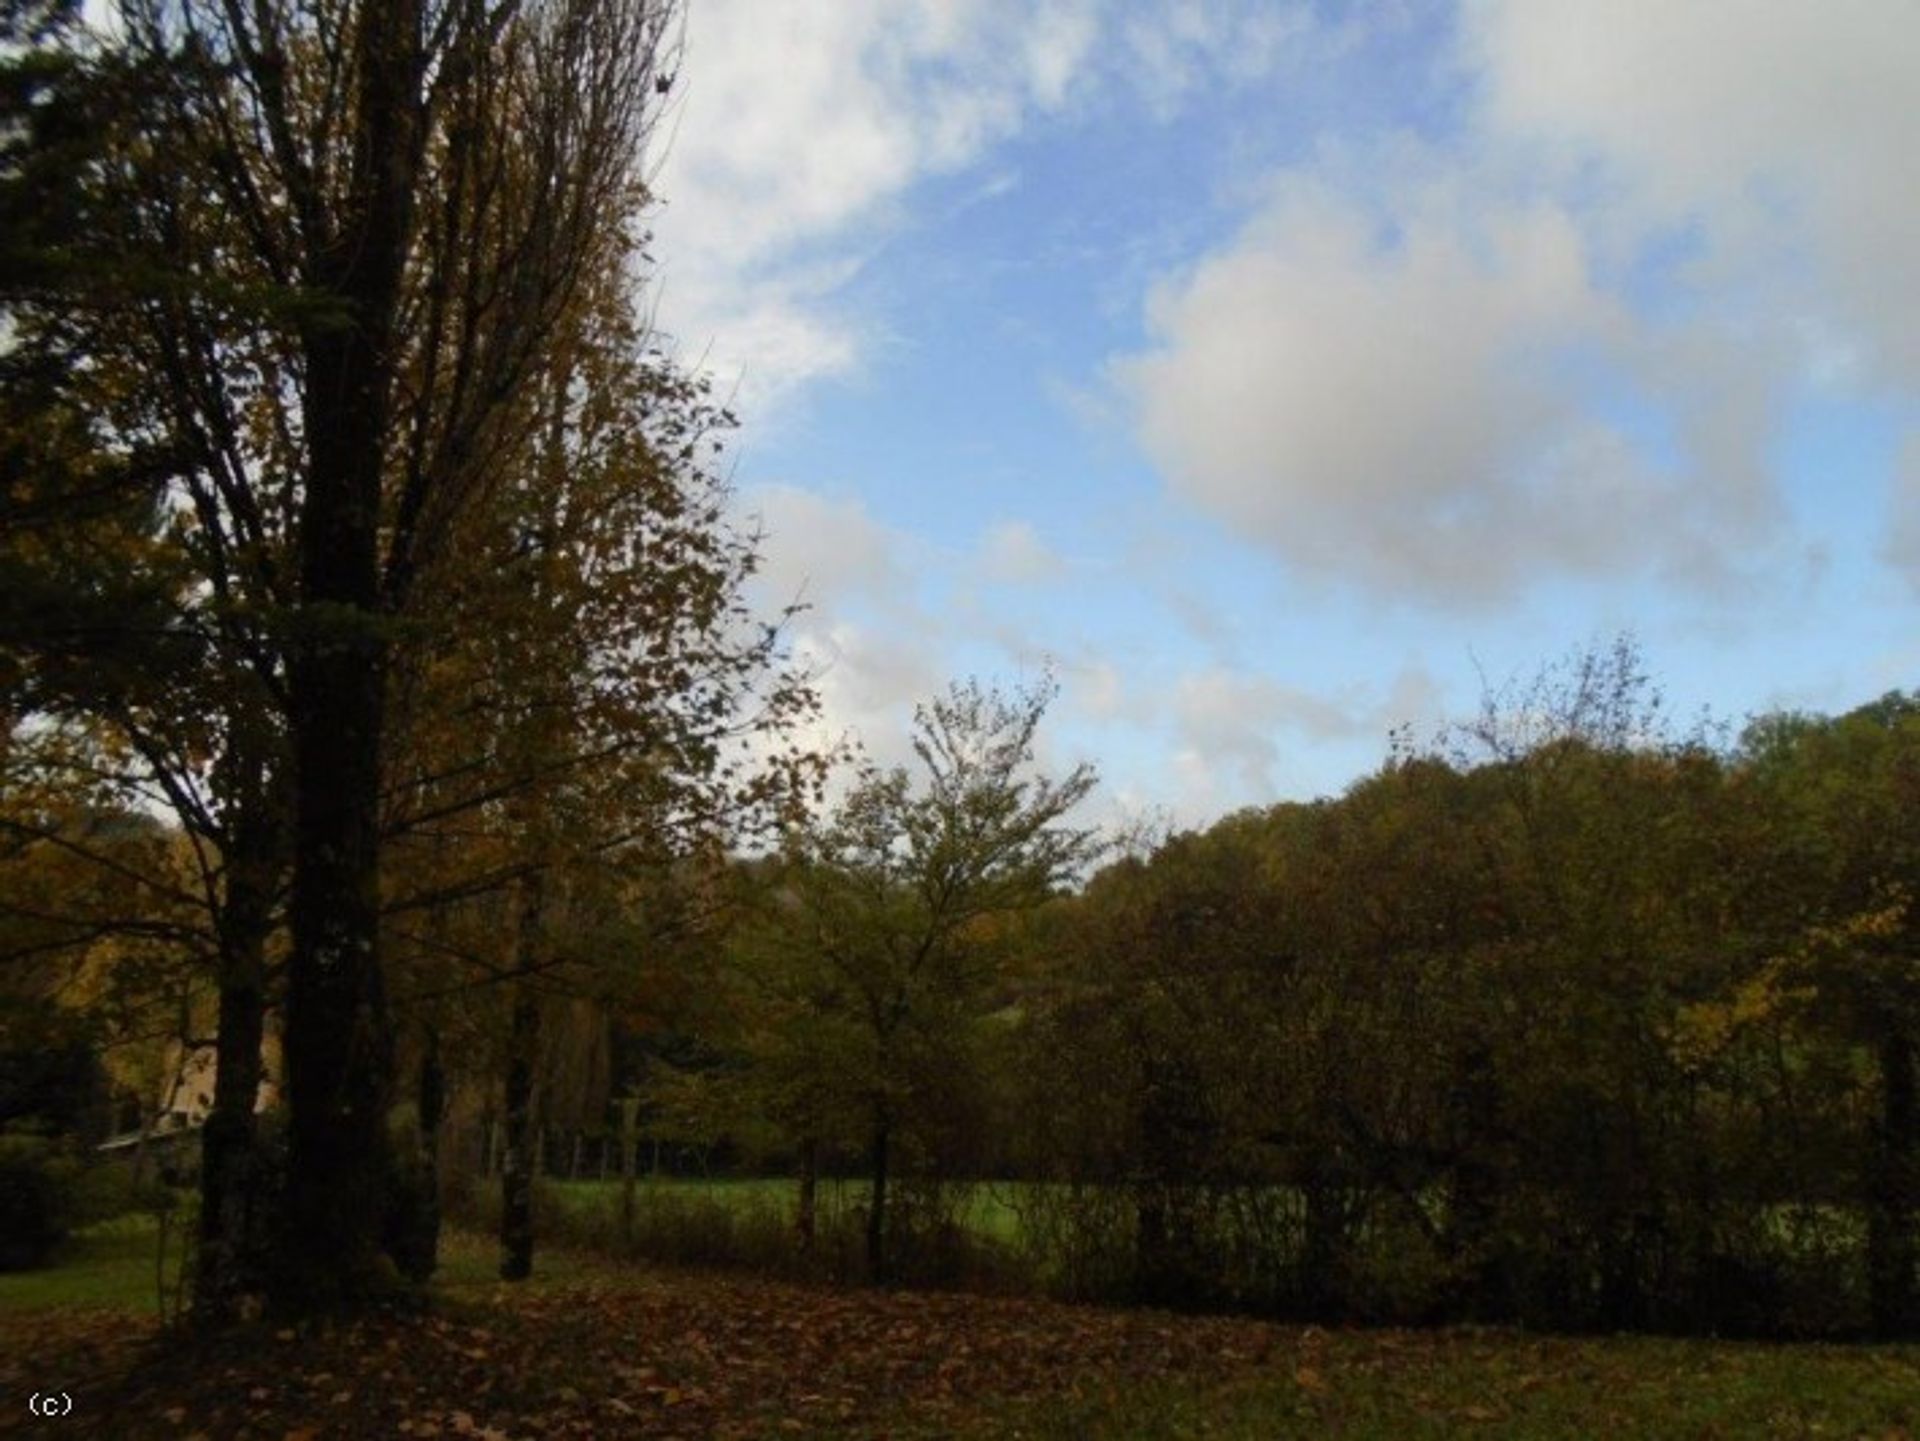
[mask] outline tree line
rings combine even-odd
[[[1021,1212],[1015,1240],[983,1241],[973,1273],[1088,1296],[1327,1318],[1762,1334],[1912,1334],[1919,1320],[1920,1113],[1915,1094],[1920,965],[1913,897],[1920,870],[1920,697],[1898,693],[1836,717],[1781,712],[1729,730],[1671,724],[1632,642],[1589,650],[1488,696],[1482,714],[1420,743],[1401,731],[1385,764],[1336,798],[1245,811],[1121,856],[1069,887],[1036,871],[939,930],[952,852],[872,839],[867,797],[851,802],[812,850],[745,878],[750,898],[712,967],[731,980],[725,1007],[680,1023],[706,1046],[658,1058],[642,1084],[679,1136],[723,1146],[742,1168],[798,1173],[799,1245],[805,1245],[815,1172],[861,1177],[868,1275],[896,1270],[968,1280],[936,1255],[984,1189]],[[942,832],[983,861],[1008,834],[991,824]],[[976,816],[1015,813],[1005,779],[982,789]],[[884,1252],[889,1176],[908,1209]]]

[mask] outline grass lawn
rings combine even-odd
[[[182,1252],[181,1222],[175,1223],[168,1237],[167,1255],[161,1258],[157,1220],[148,1214],[133,1214],[86,1228],[65,1242],[56,1266],[29,1272],[0,1272],[0,1316],[80,1310],[101,1310],[157,1316],[163,1279],[170,1300],[178,1288]]]
[[[498,1283],[492,1243],[471,1234],[449,1234],[430,1309],[312,1331],[261,1326],[215,1341],[158,1338],[153,1317],[151,1221],[90,1230],[53,1271],[0,1277],[0,1434],[28,1424],[24,1399],[33,1389],[68,1389],[77,1400],[69,1431],[128,1438],[227,1437],[704,1437],[1082,1438],[1487,1437],[1525,1438],[1818,1437],[1911,1441],[1920,1427],[1920,1347],[1767,1345],[1645,1338],[1553,1338],[1490,1330],[1388,1331],[1335,1330],[953,1294],[832,1290],[698,1271],[619,1267],[579,1254],[542,1252],[538,1277],[521,1287]]]

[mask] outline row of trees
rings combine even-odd
[[[1895,695],[1838,718],[1770,715],[1732,739],[1706,729],[1675,735],[1630,643],[1586,654],[1488,699],[1483,715],[1421,746],[1400,735],[1388,764],[1337,799],[1244,812],[1117,860],[1072,894],[1059,883],[1093,852],[1085,836],[1034,820],[1086,781],[1030,792],[991,766],[967,808],[942,806],[945,751],[929,747],[921,809],[902,814],[898,788],[863,788],[790,866],[748,878],[761,910],[732,933],[730,1005],[697,1028],[710,1044],[669,1078],[669,1095],[705,1097],[707,1134],[799,1170],[803,1237],[816,1168],[867,1172],[868,1270],[886,1274],[879,1236],[890,1174],[928,1194],[991,1178],[1017,1209],[1028,1276],[1079,1294],[1334,1317],[1514,1320],[1553,1326],[1911,1334],[1920,1324],[1920,1129],[1914,1045],[1920,1034],[1920,697]]]
[[[518,1153],[544,991],[591,972],[595,918],[686,915],[693,864],[787,813],[815,784],[817,762],[786,740],[812,697],[741,603],[755,539],[728,526],[714,460],[733,418],[648,339],[635,295],[645,258],[643,156],[676,64],[674,6],[661,0],[290,0],[246,7],[205,0],[128,0],[92,26],[70,0],[6,0],[0,12],[0,234],[0,382],[0,944],[18,1025],[55,991],[89,997],[88,1018],[124,1040],[157,1022],[218,1053],[204,1147],[197,1307],[217,1320],[262,1291],[287,1311],[359,1302],[431,1260],[407,1235],[405,1178],[428,1166],[446,1086],[435,1039],[453,1024],[493,1033]],[[285,1157],[272,1165],[256,1113],[271,1030],[284,1061]],[[403,1068],[418,1078],[414,1155],[394,1155],[390,1114]]]
[[[1453,754],[1406,754],[1337,802],[1237,817],[1099,880],[1059,923],[1076,961],[1030,1052],[1052,1106],[1023,1167],[1071,1185],[1097,1181],[1129,1192],[1132,1255],[1114,1253],[1109,1218],[1069,1215],[1074,1240],[1151,1294],[1249,1299],[1300,1310],[1446,1315],[1613,1327],[1912,1331],[1917,1322],[1915,1208],[1920,1199],[1913,1043],[1920,1017],[1920,962],[1910,896],[1920,858],[1911,817],[1920,786],[1920,703],[1898,696],[1836,720],[1781,716],[1756,724],[1732,750],[1658,742],[1644,707],[1592,704],[1592,668],[1575,685],[1469,729]],[[1631,699],[1633,673],[1600,676],[1612,698]]]

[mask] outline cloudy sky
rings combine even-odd
[[[898,757],[912,703],[960,674],[1016,681],[1051,660],[1064,683],[1046,743],[1053,758],[1098,761],[1108,812],[1157,808],[1192,824],[1239,805],[1333,793],[1383,759],[1387,728],[1470,711],[1483,685],[1630,628],[1678,710],[1838,709],[1920,680],[1920,16],[1913,0],[1386,0],[1341,6],[1221,0],[689,0],[687,51],[659,170],[657,313],[684,353],[739,387],[739,506],[768,532],[762,601],[806,600],[793,643],[820,672],[829,730],[857,732],[882,758]]]

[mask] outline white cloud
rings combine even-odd
[[[1913,184],[1914,76],[1920,73],[1920,20],[1909,0],[1837,0],[1825,5],[1623,5],[1595,0],[1484,0],[1466,10],[1465,48],[1484,76],[1487,120],[1494,133],[1544,146],[1563,169],[1596,165],[1642,224],[1697,224],[1715,277],[1758,275],[1768,307],[1813,306],[1812,334],[1847,333],[1842,351],[1861,346],[1881,372],[1909,385],[1920,383],[1920,187]]]
[[[1317,27],[1310,5],[1247,0],[836,0],[818,4],[702,0],[688,8],[686,53],[671,122],[663,127],[656,189],[665,202],[656,220],[661,322],[686,351],[734,384],[751,414],[763,415],[798,386],[858,369],[879,323],[845,311],[836,294],[898,221],[898,208],[918,180],[971,166],[1038,116],[1062,112],[1098,89],[1139,99],[1164,118],[1220,86],[1244,84],[1309,53],[1309,40],[1335,34]]]
[[[1246,83],[1269,73],[1317,29],[1310,4],[1277,5],[1265,0],[1164,0],[1134,11],[1120,20],[1117,68],[1159,118],[1170,118],[1200,89],[1219,84]]]
[[[1068,697],[1084,715],[1096,721],[1110,721],[1121,717],[1126,711],[1128,703],[1127,687],[1121,672],[1109,661],[1095,660],[1065,668],[1064,686]]]
[[[1065,572],[1064,562],[1041,538],[1031,523],[1016,520],[998,523],[988,531],[981,544],[980,565],[985,578],[1000,585],[1033,585],[1056,579]]]
[[[756,598],[769,609],[800,602],[830,614],[836,605],[851,596],[877,597],[891,604],[900,602],[907,586],[902,553],[912,542],[878,523],[858,500],[826,497],[800,487],[772,484],[753,488],[740,496],[736,508],[761,534],[761,563],[754,582]]]
[[[1450,604],[1501,602],[1543,576],[1607,579],[1641,574],[1720,596],[1783,562],[1783,511],[1767,453],[1789,398],[1808,387],[1884,396],[1920,388],[1920,187],[1911,182],[1920,32],[1910,0],[1839,0],[1833,7],[1615,4],[1613,0],[1467,0],[1456,55],[1470,84],[1464,124],[1436,149],[1400,142],[1330,150],[1276,179],[1274,194],[1234,240],[1153,291],[1147,316],[1152,346],[1112,366],[1143,443],[1176,491],[1275,551],[1299,575],[1338,579],[1370,591]]]
[[[931,696],[944,682],[944,656],[949,638],[944,621],[919,605],[915,578],[924,568],[919,541],[876,520],[858,499],[825,496],[794,485],[764,485],[743,493],[736,507],[746,522],[762,531],[761,561],[749,597],[763,615],[799,601],[805,608],[789,622],[787,637],[794,663],[813,678],[821,710],[801,738],[810,746],[827,752],[850,740],[858,741],[872,758],[887,765],[911,762],[909,735],[913,705]]]
[[[793,386],[857,366],[864,337],[859,322],[836,312],[827,300],[856,268],[904,191],[921,176],[963,166],[1019,127],[1028,112],[1064,104],[1095,35],[1090,0],[835,0],[830,4],[768,4],[761,0],[703,0],[690,8],[682,84],[655,187],[667,202],[656,224],[664,327],[722,375],[741,377],[745,401],[758,412]]]
[[[1147,311],[1154,347],[1116,363],[1112,373],[1136,408],[1142,441],[1177,491],[1279,553],[1298,573],[1353,581],[1378,591],[1465,603],[1501,601],[1539,570],[1588,575],[1668,561],[1678,570],[1712,549],[1704,498],[1662,470],[1639,438],[1580,405],[1575,377],[1583,366],[1653,365],[1661,351],[1636,340],[1629,318],[1600,285],[1577,217],[1551,199],[1516,197],[1490,178],[1413,153],[1366,158],[1387,172],[1359,182],[1351,157],[1329,156],[1316,171],[1285,176],[1271,202],[1229,246],[1154,292]]]
[[[1431,676],[1421,666],[1404,666],[1385,697],[1365,687],[1347,687],[1329,695],[1282,683],[1266,674],[1213,667],[1181,677],[1173,703],[1176,739],[1175,766],[1187,790],[1250,799],[1275,796],[1284,740],[1317,744],[1370,738],[1383,742],[1390,726],[1431,723],[1439,714],[1439,691]]]
[[[841,621],[797,628],[792,639],[792,657],[812,678],[820,710],[797,738],[807,747],[829,754],[852,742],[867,759],[883,766],[913,765],[910,729],[914,705],[932,695],[944,682],[934,651],[910,631],[883,629]],[[838,799],[852,779],[852,771],[842,768],[830,779],[829,797]]]

